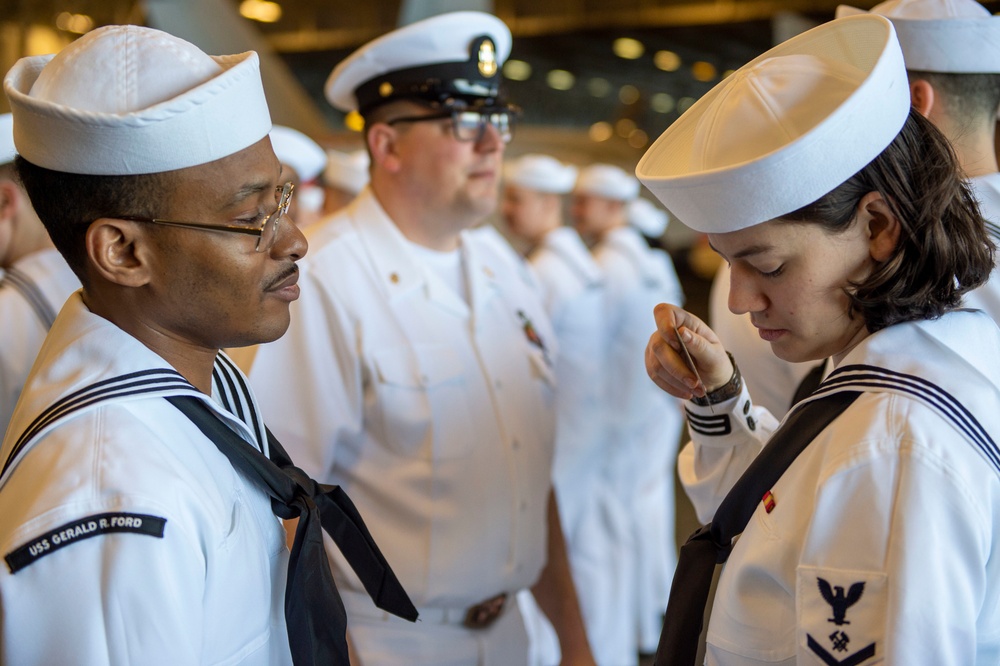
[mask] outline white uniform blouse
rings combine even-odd
[[[546,505],[550,490],[554,421],[553,365],[557,346],[525,265],[488,230],[462,233],[461,251],[471,307],[416,260],[408,243],[368,189],[345,210],[314,230],[309,255],[301,263],[301,292],[286,336],[257,350],[249,376],[278,437],[295,461],[316,479],[341,485],[348,492],[415,605],[464,608],[503,592],[521,589],[535,582],[546,559]],[[363,590],[334,547],[329,549],[341,590]]]
[[[0,548],[9,565],[0,569],[0,662],[12,664],[133,664],[175,666],[179,664],[289,664],[290,658],[283,608],[288,553],[282,525],[272,512],[269,497],[238,473],[210,439],[162,396],[189,395],[201,398],[249,443],[266,453],[263,423],[243,377],[227,357],[216,362],[214,400],[198,392],[157,355],[110,322],[87,311],[80,294],[74,294],[63,309],[44,344],[0,452],[0,458],[14,462],[0,480]],[[46,425],[24,449],[14,447],[40,414]]]
[[[80,287],[79,281],[56,249],[47,249],[27,255],[10,267],[0,280],[0,350],[0,437],[5,430],[36,355],[52,323],[68,296]]]
[[[864,393],[811,443],[773,487],[770,511],[762,500],[736,544],[722,572],[708,630],[708,663],[732,665],[845,663],[956,666],[999,663],[1000,651],[1000,477],[996,444],[1000,436],[1000,332],[983,313],[958,311],[937,320],[899,324],[872,335],[850,352],[837,369],[862,365],[871,376]],[[710,410],[688,404],[693,441],[680,455],[680,476],[705,521],[776,425],[751,403],[745,394]],[[950,418],[959,418],[970,429],[969,413],[984,427],[978,443],[967,440]],[[922,380],[930,380],[964,405],[965,412]]]

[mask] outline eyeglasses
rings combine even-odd
[[[129,216],[116,216],[118,219],[200,230],[239,233],[258,237],[255,252],[265,252],[273,246],[276,238],[278,225],[281,220],[286,217],[294,190],[294,186],[290,181],[281,186],[275,188],[275,199],[278,204],[277,209],[266,217],[258,227],[249,227],[234,225],[217,225],[204,223]]]
[[[507,144],[512,138],[515,123],[520,114],[520,108],[511,105],[500,107],[491,107],[479,109],[454,108],[427,115],[409,116],[392,119],[384,122],[390,126],[400,123],[412,123],[450,119],[454,136],[458,141],[469,142],[478,142],[482,140],[488,126],[494,127],[498,132],[502,141]]]

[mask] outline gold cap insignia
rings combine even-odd
[[[495,75],[498,70],[498,66],[494,42],[491,39],[487,38],[481,42],[478,52],[478,69],[483,76],[489,78]]]
[[[393,93],[394,89],[391,83],[387,81],[380,84],[378,91],[381,97],[389,97]]]

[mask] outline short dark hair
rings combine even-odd
[[[880,192],[902,225],[900,239],[891,258],[876,268],[867,279],[848,288],[852,315],[860,313],[870,333],[903,321],[937,318],[949,310],[959,307],[964,293],[985,283],[993,267],[995,247],[987,232],[977,201],[967,181],[961,177],[956,156],[947,140],[932,123],[912,109],[903,128],[887,148],[859,172],[819,200],[780,218],[787,221],[820,223],[834,234],[844,230],[854,221],[858,203],[868,192]]]
[[[986,122],[992,127],[1000,104],[1000,74],[992,73],[948,73],[911,70],[907,72],[910,82],[921,78],[931,84],[947,113],[961,125],[973,125]]]
[[[15,159],[15,168],[36,212],[56,247],[83,285],[87,286],[85,235],[91,223],[99,218],[121,216],[156,217],[166,196],[167,179],[165,174],[152,174],[117,176],[86,175],[61,172],[39,166],[18,155]]]

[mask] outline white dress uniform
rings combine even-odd
[[[736,315],[729,310],[730,270],[727,264],[723,263],[715,275],[711,289],[709,303],[709,325],[719,338],[725,348],[736,360],[744,381],[755,404],[765,408],[779,419],[789,410],[796,389],[815,364],[811,363],[790,363],[775,356],[769,343],[761,339],[748,314]]]
[[[669,257],[664,251],[651,249],[638,231],[630,227],[619,227],[608,232],[594,250],[596,260],[605,273],[608,286],[609,318],[613,324],[606,401],[611,432],[607,469],[610,481],[628,519],[631,533],[636,616],[631,623],[639,628],[639,648],[646,652],[654,651],[660,631],[676,560],[674,533],[674,463],[683,425],[683,416],[678,402],[664,393],[650,381],[645,369],[644,354],[655,306],[662,302],[682,305],[683,294]]]
[[[937,320],[898,324],[869,336],[846,356],[828,382],[847,366],[862,366],[871,386],[803,451],[774,486],[772,511],[761,502],[740,536],[721,575],[708,630],[707,664],[911,664],[960,665],[1000,663],[1000,454],[1000,330],[982,313],[958,310]],[[714,406],[715,413],[689,403],[693,440],[680,455],[680,475],[705,519],[777,425],[759,407],[751,407],[745,389],[742,396]]]
[[[630,663],[636,658],[635,629],[625,609],[633,598],[634,572],[621,564],[633,555],[631,530],[623,529],[629,518],[615,497],[604,470],[610,442],[604,400],[607,389],[608,318],[605,311],[606,297],[603,273],[576,231],[566,226],[550,231],[527,258],[537,277],[560,349],[557,365],[557,421],[554,478],[571,567],[592,651],[599,666],[612,666]]]
[[[995,243],[1000,244],[1000,173],[994,173],[970,179],[970,183],[980,204],[981,212],[988,224],[987,228]],[[982,309],[996,322],[1000,323],[1000,267],[995,267],[987,283],[966,294],[963,302],[966,307]]]
[[[419,611],[422,621],[413,626],[376,610],[335,548],[328,548],[348,613],[350,637],[362,664],[519,664],[527,659],[526,639],[516,604],[511,604],[491,628],[475,630],[461,626],[466,609],[503,592],[510,595],[536,582],[547,555],[546,507],[550,490],[555,421],[553,368],[557,345],[526,266],[491,233],[462,232],[459,249],[468,302],[418,259],[418,254],[386,214],[370,190],[365,190],[350,206],[312,232],[309,255],[301,263],[301,294],[286,336],[257,350],[249,377],[268,413],[275,417],[275,433],[301,467],[317,479],[340,485],[349,493]]]
[[[23,386],[39,349],[58,312],[69,295],[80,287],[79,281],[56,249],[47,249],[27,255],[16,262],[0,278],[0,321],[4,322],[0,350],[0,433],[5,431]]]
[[[0,548],[8,565],[0,571],[0,592],[3,662],[13,664],[163,665],[194,664],[291,664],[283,607],[288,554],[283,526],[272,512],[269,496],[238,473],[210,439],[163,397],[173,395],[197,396],[248,442],[266,453],[263,421],[243,377],[223,354],[217,359],[213,399],[197,391],[160,357],[105,319],[89,312],[78,293],[67,302],[49,333],[0,451],[2,461],[13,460],[0,480]]]

